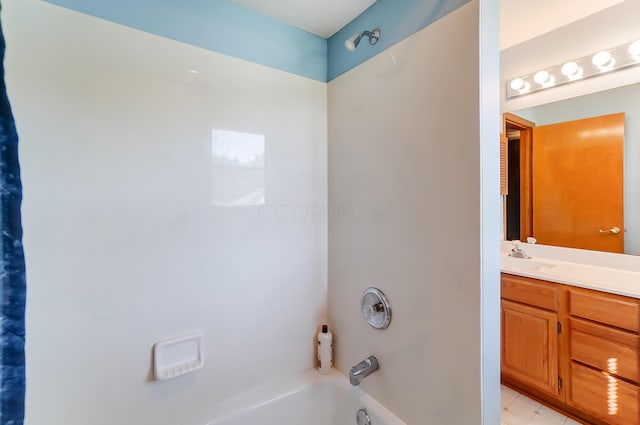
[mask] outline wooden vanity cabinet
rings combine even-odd
[[[502,342],[501,359],[501,370],[503,375],[552,396],[558,396],[558,340],[557,289],[554,285],[522,277],[505,275],[502,280],[501,323],[501,338]]]
[[[640,425],[640,300],[627,297],[502,273],[501,281],[502,349],[501,369],[503,382],[524,392],[528,395],[590,424],[625,425]]]

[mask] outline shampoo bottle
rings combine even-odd
[[[328,330],[328,325],[322,325],[322,329],[317,338],[318,344],[318,371],[322,374],[329,374],[331,370],[332,364],[332,334]]]

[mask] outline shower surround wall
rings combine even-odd
[[[202,425],[252,389],[312,366],[315,325],[327,318],[327,216],[331,224],[330,305],[338,368],[346,374],[349,367],[373,353],[381,360],[381,370],[364,380],[362,387],[412,425],[499,423],[498,166],[497,162],[498,98],[491,76],[497,77],[497,30],[479,30],[480,20],[497,29],[496,0],[412,0],[391,14],[379,12],[393,2],[386,0],[354,20],[354,26],[379,26],[390,38],[452,10],[457,10],[327,84],[217,54],[65,10],[37,0],[5,0],[2,9],[9,41],[7,78],[21,134],[25,195],[25,241],[29,284],[27,357],[28,367],[27,423]],[[265,136],[265,164],[244,171],[263,180],[266,205],[219,206],[239,185],[219,186],[230,178],[211,155],[214,128]],[[205,367],[196,373],[163,383],[151,381],[151,346],[155,341],[195,329],[205,333]],[[359,314],[360,291],[373,284],[389,294],[395,311],[392,326],[381,334],[368,327]],[[480,107],[479,92],[495,89],[495,109]],[[113,11],[143,10],[142,2],[114,2]],[[478,63],[483,48],[496,53],[495,65]],[[112,3],[56,0],[60,3],[111,8]],[[167,24],[163,19],[138,13],[144,24]],[[327,175],[327,109],[331,155]],[[172,26],[192,36],[192,26]],[[333,191],[327,209],[327,177]],[[259,191],[241,201],[261,200]],[[306,44],[293,43],[307,55]],[[354,55],[363,58],[366,45]]]
[[[134,30],[35,0],[9,0],[1,2],[7,40],[7,82],[21,140],[21,158],[24,186],[24,218],[28,287],[27,324],[27,395],[26,424],[105,425],[120,424],[201,425],[208,422],[224,404],[256,386],[313,367],[313,337],[326,314],[326,84]],[[218,129],[264,135],[265,165],[248,171],[262,173],[266,205],[220,206],[219,201],[241,186],[219,176],[225,171],[212,160],[212,131]],[[202,331],[204,338],[204,369],[170,381],[151,381],[151,349],[154,342],[194,330]],[[247,160],[246,146],[234,154]],[[234,155],[233,142],[225,152]]]
[[[330,82],[328,94],[329,122],[329,267],[329,318],[335,330],[336,365],[342,373],[369,355],[377,356],[381,369],[362,381],[361,387],[409,424],[481,424],[481,356],[480,323],[481,312],[480,209],[479,54],[479,2],[474,0],[384,52]],[[362,317],[359,307],[361,292],[371,285],[380,288],[391,300],[393,317],[390,327],[383,331],[372,329]],[[498,346],[495,340],[495,358],[497,367]],[[484,353],[493,353],[489,345]]]

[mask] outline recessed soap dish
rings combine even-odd
[[[202,335],[198,332],[165,340],[154,344],[153,352],[154,356],[154,374],[156,379],[161,380],[171,379],[196,370],[202,368],[203,364],[202,343]]]

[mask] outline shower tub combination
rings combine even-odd
[[[242,401],[236,400],[233,407],[228,406],[225,410],[232,411],[207,425],[264,425],[269,424],[292,425],[406,425],[405,423],[360,388],[351,386],[346,378],[334,370],[328,375],[320,375],[316,370],[311,370],[285,383],[275,386],[269,390],[261,390],[259,394],[253,394]]]

